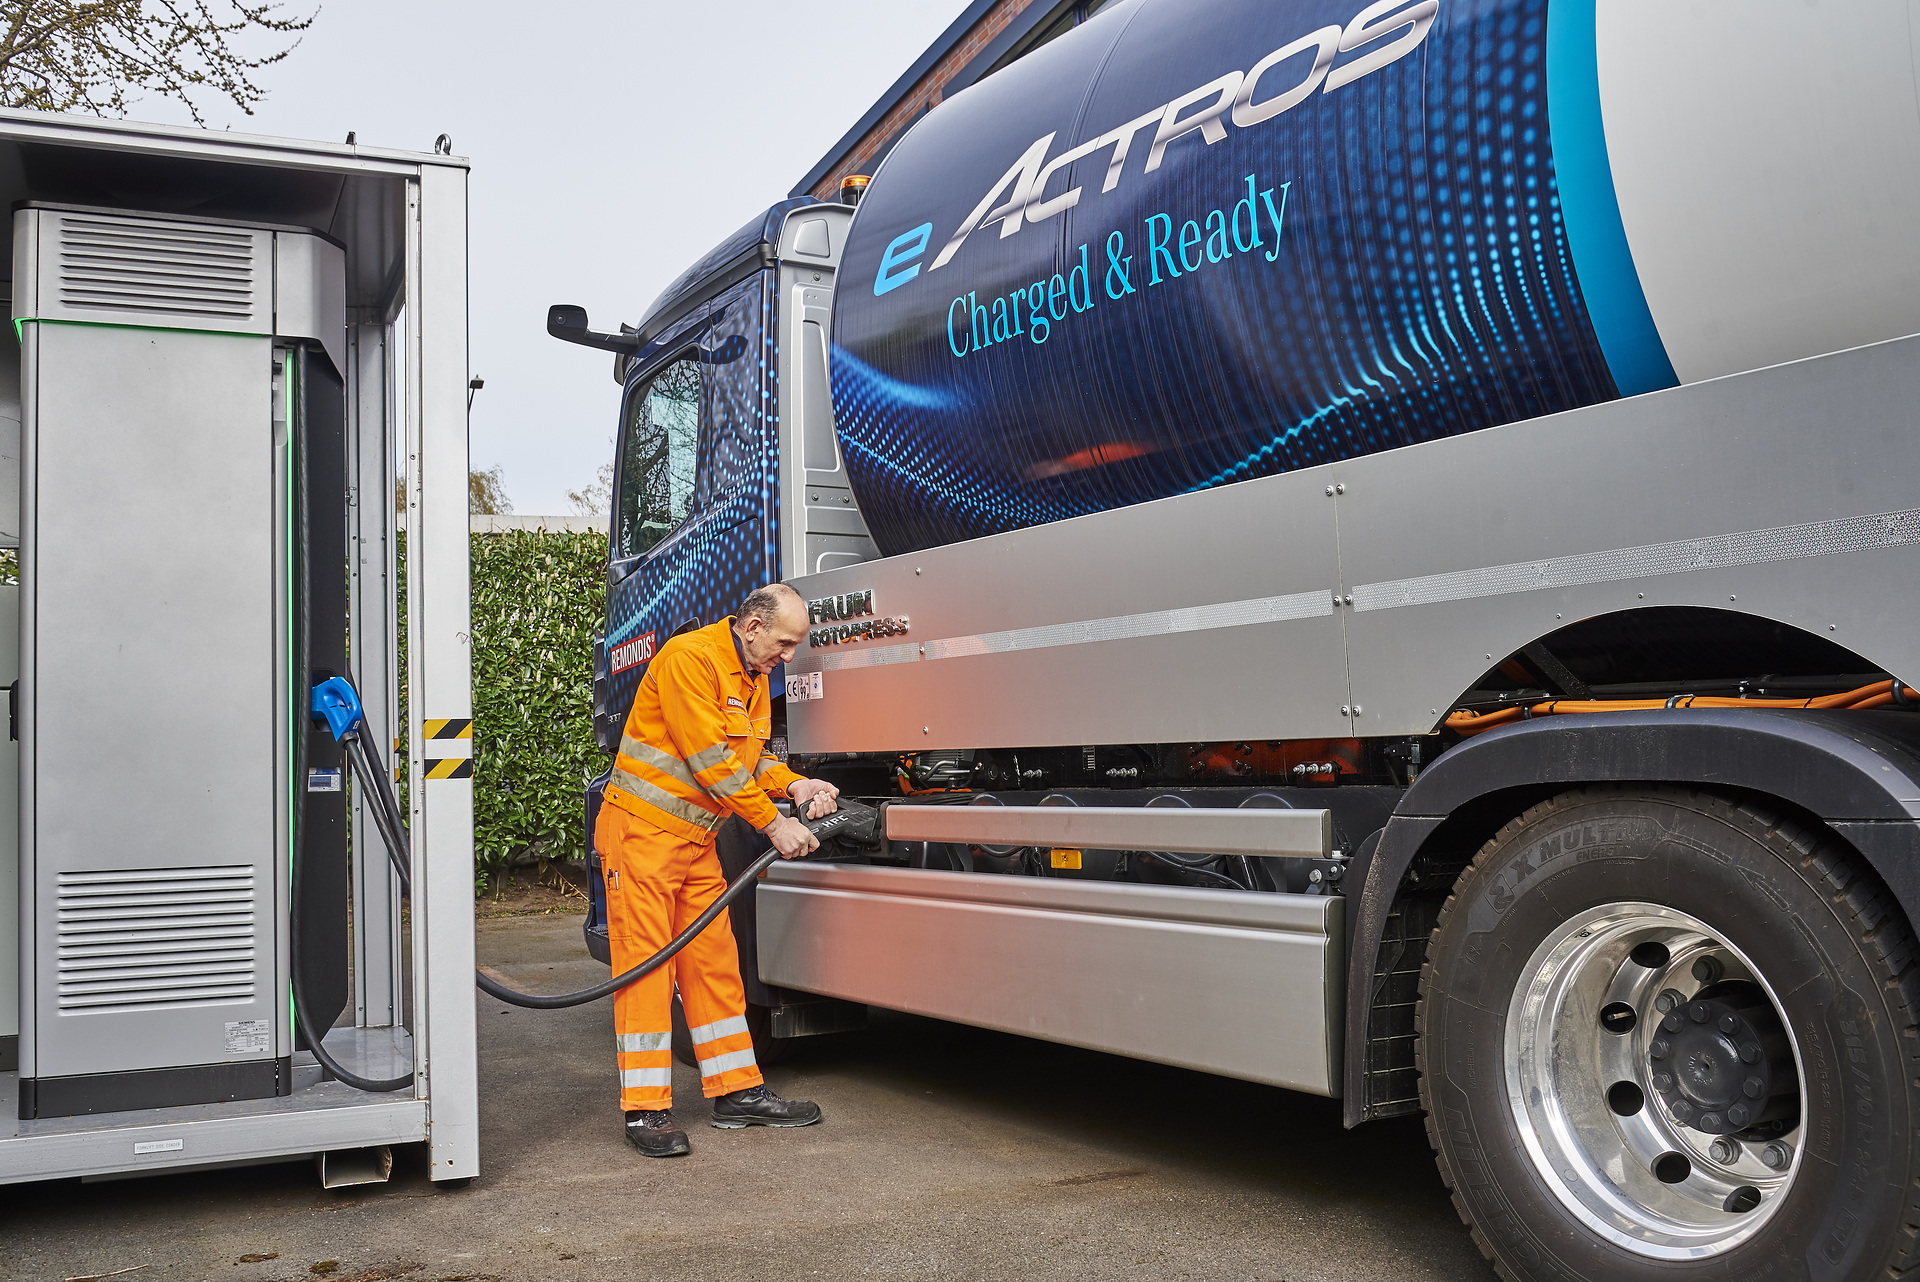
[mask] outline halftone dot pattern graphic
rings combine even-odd
[[[1077,207],[1005,238],[992,225],[974,233],[948,265],[877,297],[866,287],[893,237],[931,220],[936,248],[1035,137],[1055,127],[1054,156],[1318,28],[1351,20],[1352,0],[1132,0],[940,107],[895,149],[861,205],[836,297],[832,387],[843,452],[869,527],[884,554],[895,554],[1375,452],[1612,399],[1618,396],[1582,302],[1557,198],[1547,109],[1546,0],[1446,0],[1421,46],[1397,61],[1207,146],[1197,132],[1170,145],[1157,172],[1144,174],[1145,142],[1136,144],[1116,190],[1101,192],[1108,152],[1075,163],[1046,193],[1082,187]],[[1043,343],[1028,334],[982,345],[948,321],[1059,275],[1087,306],[1055,309]],[[1207,236],[1236,217],[1234,241]]]
[[[686,623],[709,624],[732,613],[749,592],[777,576],[777,469],[774,465],[777,425],[773,420],[777,352],[772,342],[774,294],[768,273],[762,272],[731,288],[675,326],[675,332],[689,335],[689,344],[661,343],[662,359],[649,361],[628,383],[629,397],[662,365],[694,348],[703,368],[699,468],[690,513],[679,529],[640,558],[610,564],[606,650],[652,629],[658,647]],[[605,707],[622,721],[646,668],[644,663],[610,678]]]

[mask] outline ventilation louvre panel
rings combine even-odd
[[[176,327],[261,330],[271,313],[269,236],[244,229],[60,213],[50,269],[56,306],[47,313],[134,324],[155,323]]]
[[[58,1008],[64,1013],[97,1010],[157,1009],[252,1001],[256,994],[255,871],[246,864],[195,868],[65,872],[58,876]]]

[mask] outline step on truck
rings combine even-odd
[[[594,725],[609,753],[648,659],[676,631],[724,618],[754,585],[784,579],[810,602],[811,634],[778,678],[776,748],[886,810],[885,840],[856,861],[776,866],[735,921],[763,1053],[889,1007],[1339,1098],[1347,1123],[1423,1113],[1443,1178],[1481,1247],[1509,1278],[1893,1277],[1920,1263],[1920,975],[1913,931],[1920,876],[1920,610],[1920,114],[1908,4],[1673,6],[1629,0],[1123,0],[925,114],[887,155],[856,204],[782,201],[689,269],[633,327],[599,333],[579,308],[552,309],[555,336],[612,352],[623,393]],[[749,832],[721,833],[730,872],[758,851]]]

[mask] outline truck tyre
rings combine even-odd
[[[1884,1279],[1919,1265],[1916,1125],[1920,1123],[1920,977],[1910,925],[1889,892],[1843,843],[1758,807],[1695,791],[1590,787],[1539,803],[1501,829],[1458,878],[1431,938],[1416,1019],[1421,1096],[1441,1175],[1480,1249],[1514,1282],[1703,1278]]]

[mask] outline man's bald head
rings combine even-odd
[[[805,613],[805,602],[798,592],[784,583],[774,583],[756,589],[745,598],[737,613],[737,618],[743,623],[750,617],[758,618],[764,623],[773,623],[785,609],[798,609],[801,613]]]
[[[755,672],[770,673],[775,666],[791,660],[799,642],[806,637],[809,617],[805,601],[795,590],[785,584],[775,583],[757,589],[744,600],[736,616],[735,626],[747,666]]]

